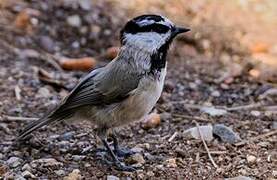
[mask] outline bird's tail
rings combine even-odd
[[[72,116],[73,114],[73,112],[71,110],[63,111],[60,112],[58,107],[58,109],[54,111],[46,116],[40,119],[33,122],[32,122],[23,129],[19,134],[17,138],[17,141],[21,141],[23,140],[30,134],[34,131],[44,126],[44,125],[48,125],[55,122],[59,122]]]
[[[54,121],[52,120],[54,119],[47,117],[43,117],[45,118],[42,118],[33,122],[32,122],[25,127],[19,134],[17,138],[17,141],[19,141],[23,140],[30,134],[34,131],[40,128],[45,125],[49,124]]]

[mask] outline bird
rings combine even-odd
[[[161,15],[153,14],[145,14],[136,17],[128,21],[123,27],[120,32],[120,41],[121,45],[117,56],[105,66],[93,70],[80,80],[73,90],[66,96],[54,110],[46,114],[41,118],[27,125],[18,135],[17,140],[22,142],[30,134],[43,126],[62,121],[75,121],[86,120],[91,122],[97,126],[95,131],[112,160],[113,165],[119,170],[126,171],[132,171],[136,168],[127,165],[119,160],[120,153],[125,153],[120,149],[115,133],[108,133],[116,127],[122,126],[142,119],[151,112],[161,95],[165,79],[167,67],[167,53],[170,45],[175,37],[179,34],[190,31],[190,28],[179,27],[167,18]],[[109,135],[113,141],[113,150],[107,141]]]

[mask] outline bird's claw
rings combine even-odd
[[[136,152],[133,151],[127,148],[119,148],[115,149],[112,149],[112,150],[117,157],[122,158],[126,158],[136,153]],[[108,153],[106,149],[104,148],[96,148],[98,149],[91,150],[88,151],[90,152],[92,152],[97,154],[102,153]],[[82,151],[82,153],[84,153],[89,152],[87,151]]]
[[[135,154],[135,152],[129,149],[125,148],[118,148],[115,150],[113,150],[115,154],[119,157],[125,158],[130,156],[134,154]]]
[[[132,172],[137,170],[137,168],[132,166],[128,166],[123,163],[119,161],[114,162],[115,165],[117,170],[124,171]]]
[[[109,166],[115,166],[116,169],[120,171],[126,171],[131,172],[136,170],[137,168],[135,167],[126,165],[122,162],[118,160],[119,161],[112,161],[107,159],[110,159],[106,156],[108,156],[106,152],[97,152],[96,155],[97,155],[97,159],[100,160]]]

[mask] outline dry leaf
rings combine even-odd
[[[111,60],[115,58],[117,55],[119,51],[119,47],[111,47],[107,49],[105,56],[106,58]]]
[[[263,53],[268,52],[269,48],[269,45],[263,42],[259,42],[255,43],[251,48],[250,46],[250,52],[251,50],[252,54],[259,53]]]
[[[256,69],[251,69],[249,72],[249,74],[253,77],[258,78],[260,75],[260,71]]]
[[[29,14],[25,11],[24,10],[22,11],[17,15],[14,23],[17,28],[21,29],[26,30],[30,28],[30,18]]]
[[[150,129],[156,127],[160,124],[161,120],[160,115],[156,113],[152,113],[148,115],[143,122],[142,127],[144,129]]]
[[[41,13],[37,10],[29,8],[27,8],[25,9],[20,12],[19,13],[16,17],[14,23],[15,27],[19,28],[19,29],[27,31],[29,33],[33,32],[32,31],[31,16],[39,16],[40,14]]]
[[[86,57],[82,58],[70,59],[65,58],[60,61],[60,64],[63,69],[70,70],[77,70],[86,71],[90,70],[96,66],[97,62],[94,58],[90,57]]]

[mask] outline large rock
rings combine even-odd
[[[200,131],[202,136],[204,140],[209,141],[211,141],[213,138],[213,127],[211,125],[207,125],[205,126],[199,126],[199,129],[196,127],[191,128],[185,131],[184,132],[185,136],[189,137],[187,138],[201,139],[200,136],[199,132]]]
[[[213,134],[218,137],[224,142],[228,143],[233,144],[241,140],[238,134],[237,134],[229,127],[224,126],[226,125],[220,124],[216,124],[215,126],[214,124],[213,130]]]

